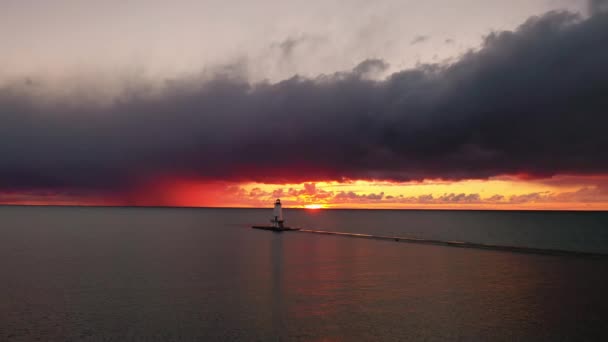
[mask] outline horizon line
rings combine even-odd
[[[302,207],[284,207],[284,209],[297,210],[317,211],[332,210],[351,210],[382,211],[477,211],[500,212],[608,212],[608,210],[596,209],[540,209],[532,208],[528,209],[522,208],[513,209],[479,208],[392,208],[318,208],[313,209]],[[242,207],[220,206],[174,206],[152,205],[109,205],[67,204],[0,204],[0,207],[50,207],[73,208],[130,208],[153,209],[221,209],[272,209],[272,207]]]

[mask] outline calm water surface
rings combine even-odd
[[[0,341],[102,341],[301,340],[306,341],[403,340],[494,340],[507,341],[606,340],[608,312],[608,263],[606,259],[539,255],[399,243],[297,233],[279,234],[248,229],[249,224],[266,222],[269,210],[207,209],[66,208],[0,207]],[[290,210],[285,213],[292,224],[311,228],[539,247],[604,252],[608,251],[608,214],[602,213],[357,211],[306,211]]]

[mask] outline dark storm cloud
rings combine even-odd
[[[353,76],[368,77],[372,77],[381,73],[385,71],[389,68],[389,64],[382,60],[378,59],[367,59],[356,66],[352,71]]]
[[[36,80],[5,86],[0,91],[0,189],[65,188],[111,190],[123,189],[160,177],[192,177],[211,180],[285,182],[355,179],[417,180],[428,178],[459,179],[483,178],[505,174],[525,174],[536,178],[562,173],[587,174],[608,172],[608,35],[608,15],[602,13],[585,20],[564,12],[531,18],[514,32],[499,32],[488,35],[479,51],[468,53],[451,65],[425,65],[395,73],[380,82],[361,76],[371,67],[386,67],[381,61],[366,61],[352,71],[319,76],[313,79],[296,77],[277,83],[250,84],[237,78],[219,76],[212,80],[181,79],[168,82],[160,94],[149,95],[143,90],[127,91],[111,105],[96,105],[74,98],[69,101],[40,101],[33,96]]]
[[[589,5],[589,11],[591,15],[595,15],[604,12],[608,11],[608,0],[589,0],[588,7]]]

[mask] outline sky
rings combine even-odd
[[[485,0],[367,1],[149,1],[2,0],[0,15],[0,204],[268,207],[278,197],[289,207],[322,208],[608,210],[608,43],[608,0],[537,0],[489,1]]]

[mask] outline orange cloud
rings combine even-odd
[[[547,180],[543,182],[506,179],[482,181],[438,182],[430,181],[414,183],[374,182],[361,181],[343,182],[325,182],[293,184],[274,184],[211,182],[202,182],[195,179],[156,179],[126,193],[98,196],[75,192],[10,192],[0,193],[0,204],[107,205],[215,207],[268,207],[277,197],[288,207],[424,209],[544,209],[567,210],[608,210],[608,176],[585,179],[581,177]]]

